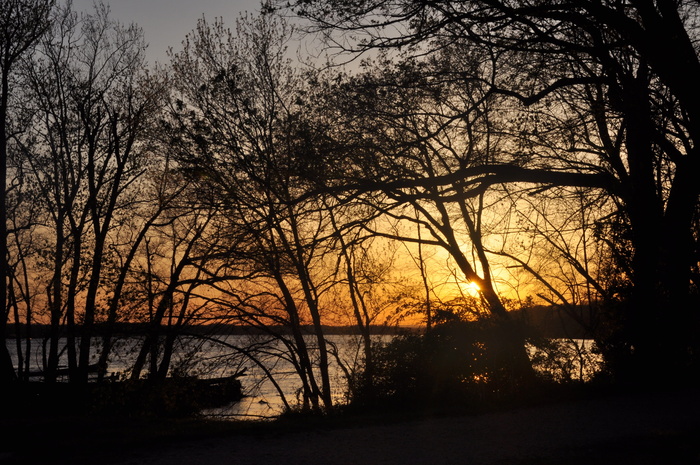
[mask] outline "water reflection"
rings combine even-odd
[[[206,416],[224,419],[260,419],[273,418],[284,412],[284,404],[278,391],[259,365],[251,361],[251,354],[268,370],[291,406],[301,404],[301,382],[294,368],[285,355],[286,348],[279,341],[273,340],[262,341],[256,336],[229,335],[220,337],[220,342],[195,338],[181,338],[174,358],[173,371],[181,375],[190,375],[206,378],[226,377],[243,372],[241,379],[245,396],[242,400],[221,407],[207,409],[202,412]],[[530,357],[535,368],[559,382],[578,381],[588,381],[600,368],[600,356],[594,352],[592,341],[577,339],[558,339],[542,345],[528,347]],[[330,372],[334,404],[346,402],[347,386],[345,370],[352,372],[359,367],[362,359],[361,343],[358,336],[348,335],[338,335],[328,337],[336,349],[336,356],[331,358]],[[142,340],[133,337],[118,340],[110,354],[109,374],[115,378],[126,378],[137,354]],[[30,370],[41,372],[42,349],[41,344],[35,344],[30,361]],[[255,346],[266,349],[245,355],[239,350],[232,349]],[[393,336],[377,337],[377,342],[389,342]],[[11,349],[15,366],[17,362],[16,351]],[[99,354],[96,349],[94,357],[96,361]],[[66,364],[65,356],[61,363]],[[309,344],[314,342],[310,337]]]

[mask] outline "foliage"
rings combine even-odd
[[[397,336],[390,343],[374,345],[373,352],[375,366],[371,383],[364,379],[366,372],[360,374],[355,383],[355,391],[352,400],[352,405],[371,405],[390,404],[439,407],[477,406],[481,403],[503,400],[530,387],[525,380],[519,378],[513,364],[512,349],[508,343],[512,329],[492,319],[470,321],[460,320],[457,316],[446,319],[424,334],[408,333]]]

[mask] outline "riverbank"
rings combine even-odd
[[[98,463],[119,465],[236,464],[328,464],[339,465],[362,464],[467,464],[471,465],[546,464],[687,464],[700,463],[700,390],[685,390],[669,392],[643,392],[628,394],[613,394],[586,399],[568,400],[476,415],[446,416],[423,418],[373,418],[337,421],[332,420],[300,421],[296,419],[268,425],[206,424],[185,421],[135,426],[127,423],[103,424],[99,432],[94,425],[71,425],[73,431],[61,433],[69,442],[61,442],[48,434],[56,425],[33,425],[44,431],[25,455],[3,448],[1,463]],[[92,436],[93,442],[85,443]]]

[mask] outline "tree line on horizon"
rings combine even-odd
[[[697,368],[700,261],[699,170],[700,105],[699,10],[693,1],[587,0],[581,2],[394,0],[264,2],[260,16],[241,15],[230,30],[222,21],[201,19],[164,66],[148,67],[142,30],[113,21],[104,3],[82,14],[54,0],[2,0],[0,11],[0,117],[3,127],[0,140],[0,255],[3,259],[0,384],[28,380],[32,325],[42,324],[44,381],[56,382],[62,356],[67,360],[70,384],[87,384],[92,368],[105,377],[120,324],[136,323],[145,328],[129,378],[163,380],[171,373],[179,339],[201,325],[250,325],[286,349],[278,355],[295,366],[305,407],[329,410],[333,405],[330,365],[341,362],[325,335],[328,325],[355,325],[361,337],[362,367],[344,367],[370,385],[385,360],[376,361],[375,328],[403,321],[421,322],[428,330],[457,322],[478,325],[472,349],[490,345],[510,379],[524,383],[534,375],[526,344],[533,340],[513,311],[544,306],[579,322],[602,355],[606,374],[615,381],[689,380]],[[328,62],[292,58],[290,46],[301,36],[325,43]],[[257,339],[255,347],[230,347],[256,364],[267,347]],[[9,324],[26,327],[26,338],[8,338]],[[8,344],[15,344],[19,363],[12,362]],[[493,365],[479,368],[495,377]]]

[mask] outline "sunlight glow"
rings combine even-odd
[[[463,284],[462,287],[464,294],[469,295],[475,297],[479,295],[480,289],[479,284],[473,281],[470,281]]]

